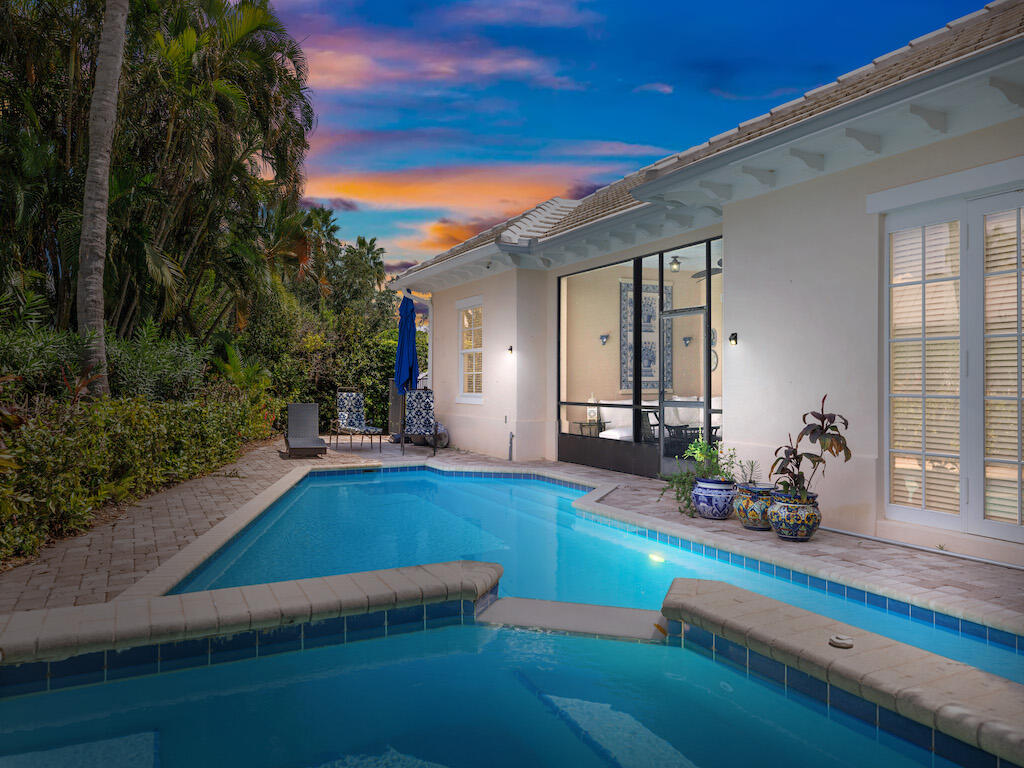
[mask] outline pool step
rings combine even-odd
[[[544,630],[586,635],[644,641],[664,642],[667,630],[667,619],[658,611],[510,597],[505,597],[497,600],[476,617],[476,623]]]

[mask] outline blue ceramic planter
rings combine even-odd
[[[735,486],[734,482],[711,479],[698,478],[691,493],[691,499],[694,507],[700,516],[709,519],[721,520],[730,517],[733,512],[733,497],[735,493]]]
[[[817,494],[809,493],[806,501],[801,500],[798,495],[774,491],[772,495],[772,502],[768,509],[768,519],[772,528],[781,539],[796,541],[808,541],[820,525],[821,516],[817,503]]]

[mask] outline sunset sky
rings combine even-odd
[[[982,0],[864,0],[855,3],[807,2],[610,2],[606,0],[459,0],[438,3],[342,0],[275,0],[275,9],[306,51],[318,123],[307,163],[307,198],[333,207],[344,239],[376,235],[393,271],[442,251],[483,228],[555,195],[578,197],[637,168],[724,131],[981,6]]]

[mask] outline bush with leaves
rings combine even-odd
[[[87,529],[97,509],[106,503],[132,500],[166,485],[210,472],[237,457],[242,446],[249,441],[269,437],[277,404],[256,401],[233,386],[222,384],[208,388],[192,401],[156,402],[140,397],[87,401],[38,399],[17,425],[3,431],[4,452],[10,464],[0,476],[0,559],[34,554],[48,538],[67,535]]]

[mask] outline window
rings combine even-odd
[[[889,427],[890,503],[959,515],[960,433],[960,251],[959,220],[892,232],[889,237],[890,263],[890,310],[889,343],[890,374]]]
[[[1021,281],[1022,209],[1015,208],[984,214],[984,328],[984,519],[1019,525],[1021,521],[1021,364]]]
[[[888,238],[888,516],[1013,541],[1024,541],[1024,399],[1024,321],[1022,317],[1024,225],[1024,193],[1016,192],[933,206],[931,211],[890,215]]]
[[[467,300],[457,305],[460,340],[460,374],[462,399],[471,401],[482,399],[483,389],[483,308],[479,300]]]

